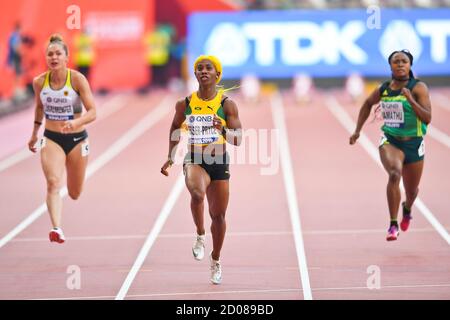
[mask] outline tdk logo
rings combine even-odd
[[[337,65],[343,58],[354,65],[362,65],[370,63],[365,37],[370,35],[371,30],[367,29],[365,20],[350,20],[343,24],[329,20],[324,22],[304,21],[253,22],[238,23],[226,22],[216,24],[208,36],[205,46],[206,53],[220,56],[223,65],[235,67],[243,66],[252,58],[260,66],[274,66],[278,61],[287,66],[312,65],[323,63],[330,65]],[[415,24],[405,20],[392,20],[384,26],[383,31],[377,45],[377,49],[382,56],[387,57],[392,51],[408,47],[415,55],[418,60],[423,50],[423,43],[430,42],[430,50],[429,54],[433,63],[445,63],[447,59],[447,39],[450,34],[450,20],[436,20],[418,19]]]

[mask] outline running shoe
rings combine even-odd
[[[400,224],[400,226],[401,230],[405,232],[406,231],[408,230],[410,223],[411,218],[412,220],[411,211],[406,210],[405,206],[405,202],[402,203],[403,213],[402,220]]]
[[[192,247],[192,252],[195,259],[199,261],[203,259],[204,258],[205,244],[205,235],[197,235],[196,239]]]
[[[50,231],[49,236],[49,238],[51,242],[64,243],[65,241],[65,237],[63,233],[62,229],[58,228],[54,228]]]
[[[219,260],[214,260],[210,253],[210,265],[211,275],[210,280],[212,283],[217,285],[221,283],[222,279],[222,270],[221,265]]]
[[[392,241],[397,240],[397,239],[399,235],[398,227],[394,225],[388,229],[388,232],[386,240],[388,241]]]

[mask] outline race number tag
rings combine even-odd
[[[382,101],[381,104],[382,110],[382,114],[384,121],[384,122],[387,127],[398,128],[402,128],[404,125],[404,113],[403,106],[401,102],[392,102]]]
[[[219,134],[213,125],[214,115],[191,115],[187,117],[188,137],[188,144],[209,144],[214,142],[219,139]]]
[[[89,147],[89,143],[86,139],[86,142],[82,143],[81,147],[81,151],[82,157],[84,157],[88,156],[90,151]]]
[[[39,150],[43,149],[46,145],[46,137],[43,137],[39,139],[35,145],[35,147],[38,151]]]
[[[418,149],[418,153],[419,157],[420,157],[424,156],[425,152],[425,147],[423,139]]]
[[[379,147],[383,146],[388,141],[385,135],[383,133],[380,138]]]

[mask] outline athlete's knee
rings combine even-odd
[[[204,201],[205,196],[205,192],[200,189],[192,189],[194,190],[190,190],[191,198],[191,200],[195,203],[200,203]]]
[[[210,215],[213,223],[217,224],[221,224],[225,223],[225,211],[216,211],[213,213],[210,212]]]
[[[47,192],[50,193],[58,193],[61,188],[61,179],[57,177],[48,177],[47,180]]]
[[[392,169],[388,171],[389,177],[389,182],[392,183],[396,183],[396,184],[400,182],[401,176],[401,171],[397,169]]]
[[[417,188],[414,190],[409,189],[405,188],[405,192],[406,196],[408,199],[412,199],[416,197],[417,197],[419,189]]]

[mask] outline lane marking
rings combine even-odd
[[[93,124],[93,126],[100,121],[104,119],[123,108],[126,104],[124,103],[125,97],[124,95],[117,95],[106,101],[98,111],[98,118]],[[25,147],[0,161],[0,172],[1,172],[37,154],[33,154],[27,147]]]
[[[166,96],[155,109],[151,111],[138,122],[135,126],[130,129],[118,139],[103,153],[94,160],[87,168],[85,181],[86,181],[104,166],[112,160],[135,141],[171,111],[170,104],[173,100],[171,96]],[[45,202],[37,208],[26,218],[0,240],[0,249],[35,221],[48,210]],[[60,192],[61,199],[68,195],[67,187],[64,187]]]
[[[290,150],[289,148],[288,135],[285,120],[284,108],[281,96],[278,92],[271,97],[271,110],[275,126],[279,133],[279,146],[281,164],[284,181],[290,216],[291,224],[295,242],[296,252],[302,286],[305,300],[311,300],[313,299],[310,285],[309,276],[303,240],[301,223],[296,190]]]
[[[143,264],[153,245],[165,223],[182,191],[184,186],[184,177],[183,173],[179,173],[178,177],[169,195],[164,204],[152,229],[148,235],[146,240],[137,257],[132,267],[120,289],[114,300],[123,300],[126,296],[129,289],[136,276]]]
[[[432,103],[435,99],[439,100],[438,107],[448,111],[450,111],[450,99],[448,99],[446,95],[437,92],[433,92],[431,93],[431,97]]]
[[[343,107],[342,107],[334,96],[327,96],[326,103],[327,107],[349,134],[353,133],[356,124]],[[417,197],[414,204],[428,221],[448,244],[450,246],[450,235],[442,225],[419,197]],[[361,133],[358,142],[376,163],[384,170],[383,166],[379,158],[378,150],[375,146],[364,133]],[[404,188],[402,183],[400,183],[401,190],[404,192]]]
[[[272,289],[250,290],[238,290],[216,291],[190,292],[160,293],[138,294],[126,296],[129,298],[141,298],[164,297],[186,296],[205,295],[236,294],[280,293],[301,293],[303,289],[297,288],[288,288],[284,289]],[[374,293],[384,289],[406,289],[429,288],[445,288],[450,287],[450,283],[444,283],[440,284],[433,284],[399,285],[392,285],[382,286],[377,290],[369,290],[367,286],[355,287],[334,287],[312,288],[312,291],[335,291],[358,290],[365,290]],[[76,297],[56,298],[52,298],[30,299],[33,300],[74,300],[83,299],[81,300],[90,299],[111,299],[115,297],[105,295],[103,296],[84,296]]]
[[[367,234],[371,233],[374,234],[385,233],[386,229],[348,229],[346,230],[303,230],[303,235],[344,235]],[[143,234],[141,235],[115,235],[93,236],[82,236],[66,237],[67,241],[93,241],[116,240],[139,240],[144,239],[148,236]],[[293,235],[292,231],[269,231],[267,232],[233,232],[227,233],[227,237],[247,237],[270,236],[291,236]],[[161,234],[157,237],[160,239],[192,238],[192,233],[180,233],[178,234]],[[43,238],[16,238],[11,240],[11,242],[48,242],[48,238],[41,237]],[[407,232],[412,233],[420,233],[435,232],[435,228],[415,228]],[[447,225],[446,230],[450,230],[450,229]],[[210,234],[206,234],[209,238]]]
[[[433,138],[444,145],[448,148],[450,148],[450,137],[445,133],[435,127],[431,125],[429,125],[427,131],[428,134]]]

